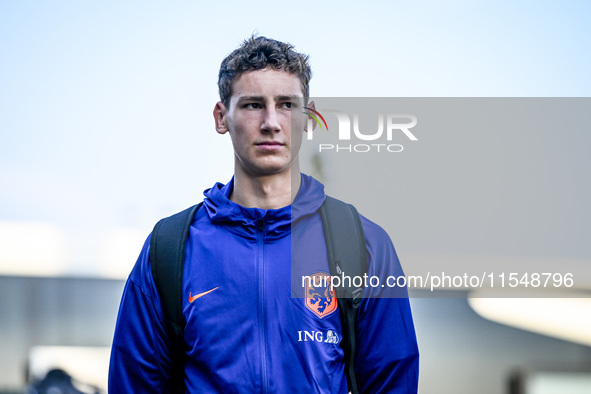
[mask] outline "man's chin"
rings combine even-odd
[[[252,168],[247,173],[252,176],[258,177],[265,176],[287,175],[292,173],[293,166],[284,164],[282,165],[273,165],[259,166]]]

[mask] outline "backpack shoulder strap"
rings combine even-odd
[[[328,196],[320,209],[326,243],[331,275],[336,276],[344,275],[351,278],[351,283],[341,283],[341,286],[336,288],[343,332],[341,344],[345,354],[345,369],[349,390],[354,394],[358,393],[354,369],[355,351],[355,330],[357,311],[362,299],[363,283],[359,286],[355,286],[352,279],[356,277],[363,277],[367,272],[367,251],[365,245],[365,237],[359,214],[353,206]]]
[[[160,220],[155,226],[152,233],[150,243],[150,261],[153,278],[160,297],[171,341],[171,374],[172,392],[184,392],[184,321],[182,311],[183,270],[185,255],[185,247],[190,227],[196,212],[203,203],[200,203],[169,217]]]

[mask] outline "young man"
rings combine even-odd
[[[229,133],[234,148],[235,174],[226,186],[219,183],[205,192],[205,198],[192,223],[186,248],[183,276],[183,305],[185,354],[184,379],[187,393],[348,393],[340,340],[343,336],[337,300],[329,297],[320,305],[292,295],[292,270],[297,270],[295,278],[305,275],[328,275],[328,263],[319,209],[325,198],[323,184],[299,172],[298,151],[307,122],[303,107],[308,106],[310,71],[307,57],[294,51],[290,45],[262,37],[249,39],[222,62],[219,77],[220,101],[214,107],[216,131],[221,134]],[[161,301],[150,270],[148,238],[126,285],[121,304],[113,344],[109,377],[109,391],[113,393],[164,393],[169,391],[171,371],[171,341],[166,329]],[[408,298],[379,298],[379,289],[365,289],[357,318],[355,372],[359,391],[366,393],[416,393],[418,381],[418,351]],[[402,275],[402,270],[389,237],[380,227],[362,217],[368,255],[368,274],[382,277]]]

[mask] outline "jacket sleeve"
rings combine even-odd
[[[388,276],[397,277],[404,274],[390,238],[382,228],[363,218],[364,229],[366,234],[366,244],[369,252],[368,277],[375,276],[379,278],[379,284],[374,280],[375,287],[370,286],[365,289],[364,298],[359,308],[356,331],[356,351],[355,368],[359,392],[364,393],[400,393],[409,394],[418,392],[419,352],[406,288],[390,288],[386,282]]]
[[[117,319],[111,354],[109,372],[109,393],[162,393],[168,391],[169,373],[169,348],[170,342],[166,332],[161,305],[152,276],[149,263],[149,236],[126,283],[123,294]]]

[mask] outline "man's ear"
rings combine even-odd
[[[216,131],[220,134],[225,134],[228,130],[226,123],[226,116],[227,110],[224,104],[221,101],[216,103],[213,112],[216,127]]]
[[[316,122],[314,121],[310,122],[309,120],[313,120],[313,118],[309,115],[307,115],[307,118],[306,123],[304,129],[306,132],[311,131],[308,126],[309,126],[310,123],[312,125],[312,129],[313,131],[316,127]],[[306,105],[306,108],[309,108],[315,111],[315,103],[312,101]]]

